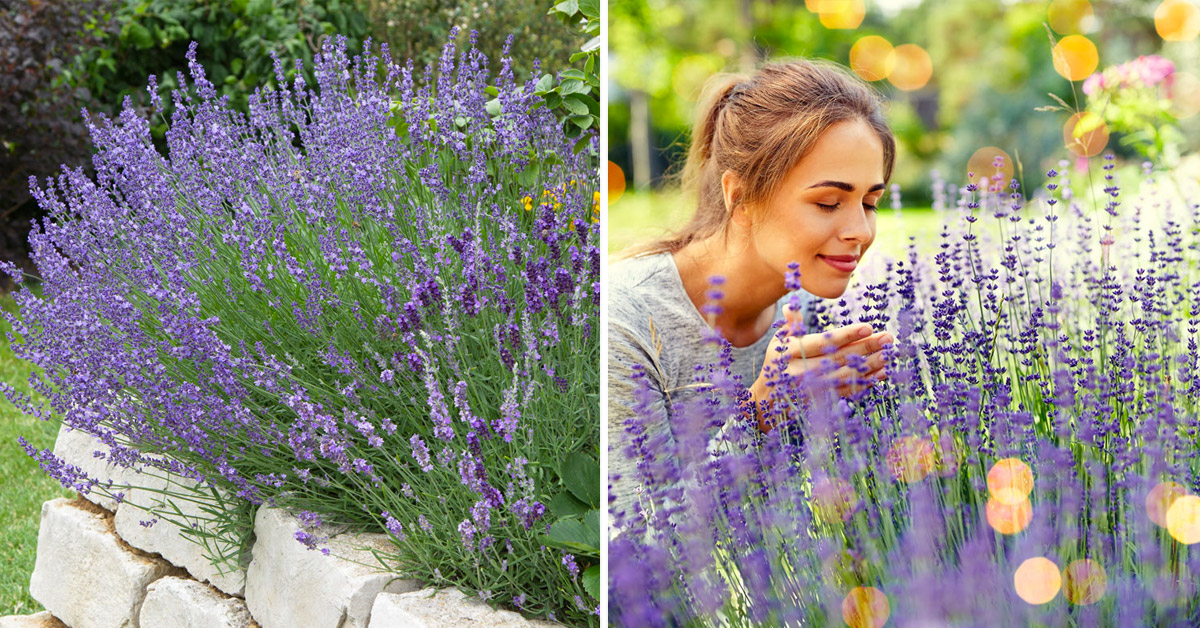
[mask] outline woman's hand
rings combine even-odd
[[[875,333],[870,325],[863,323],[843,327],[827,332],[799,336],[789,335],[773,340],[767,352],[762,370],[750,389],[755,404],[769,398],[770,389],[767,384],[779,378],[779,363],[782,356],[787,356],[786,372],[795,378],[808,371],[821,369],[823,361],[830,360],[835,369],[826,376],[836,383],[836,392],[842,396],[848,396],[861,391],[877,382],[886,378],[884,348],[894,341],[887,331]],[[788,326],[794,324],[797,315],[785,309]],[[765,432],[771,428],[757,412],[760,429]],[[862,356],[863,361],[856,366],[849,364],[852,356]]]

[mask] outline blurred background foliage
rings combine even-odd
[[[336,33],[347,37],[351,51],[359,52],[367,38],[387,43],[396,60],[411,59],[418,70],[438,58],[454,26],[461,30],[455,42],[460,49],[470,46],[471,31],[476,31],[475,45],[489,57],[496,72],[507,37],[513,35],[513,69],[518,77],[529,76],[537,62],[543,72],[554,74],[573,67],[583,70],[585,61],[570,61],[588,38],[577,25],[547,13],[553,3],[506,0],[0,0],[0,259],[14,261],[32,271],[25,249],[30,223],[41,214],[29,195],[29,178],[57,175],[61,166],[89,167],[91,149],[79,110],[112,116],[118,113],[126,97],[142,114],[149,114],[148,76],[157,75],[161,94],[177,86],[176,73],[187,72],[185,54],[192,40],[198,43],[197,58],[216,87],[243,111],[255,87],[274,83],[272,52],[279,56],[291,80],[297,59],[309,65],[325,38]],[[165,118],[154,117],[152,131],[160,146],[170,114],[170,98]],[[305,76],[312,83],[311,68]]]
[[[871,82],[889,101],[888,117],[900,145],[893,181],[902,187],[904,209],[931,205],[931,173],[936,170],[952,183],[965,185],[968,159],[984,146],[1000,147],[1020,165],[1017,175],[1026,190],[1042,184],[1046,170],[1073,156],[1066,150],[1063,133],[1068,111],[1036,111],[1037,107],[1057,105],[1050,93],[1081,111],[1087,103],[1079,81],[1072,83],[1055,71],[1051,44],[1071,34],[1085,35],[1096,47],[1099,65],[1095,71],[1144,55],[1162,55],[1173,62],[1177,71],[1200,75],[1200,46],[1193,31],[1200,28],[1200,1],[1169,0],[1183,5],[1182,41],[1166,41],[1156,27],[1155,13],[1163,3],[1158,0],[811,0],[791,2],[763,0],[611,0],[609,16],[609,139],[612,180],[626,180],[628,197],[610,196],[610,252],[628,243],[622,224],[643,224],[658,218],[623,211],[662,205],[638,196],[671,187],[671,174],[681,169],[697,96],[705,80],[716,72],[750,72],[764,60],[786,57],[822,57],[849,66],[852,47],[862,38],[878,35],[897,48],[912,43],[927,53],[932,71],[926,83],[901,89],[890,79]],[[1200,115],[1178,120],[1161,120],[1179,125],[1180,153],[1195,153],[1200,135]],[[1141,161],[1138,151],[1114,137],[1106,147],[1121,159]],[[667,191],[666,199],[679,203],[680,195]]]

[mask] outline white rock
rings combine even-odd
[[[209,586],[189,579],[174,577],[166,577],[153,582],[147,590],[146,597],[141,609],[139,619],[141,628],[248,628],[254,625],[250,614],[242,600],[226,596]]]
[[[155,580],[180,571],[164,561],[137,551],[122,543],[114,533],[111,514],[86,501],[61,498],[43,503],[35,565],[30,584],[30,595],[71,628],[132,628],[138,626],[137,617],[148,585]]]
[[[68,627],[47,611],[44,611],[33,615],[0,617],[0,628],[66,628]]]
[[[481,600],[469,597],[457,590],[451,589],[438,590],[430,588],[401,594],[384,593],[376,597],[369,628],[457,628],[474,626],[492,628],[510,628],[557,627],[561,625],[546,621],[530,620],[514,612],[493,609]]]
[[[212,518],[202,510],[201,503],[207,503],[210,509],[220,507],[211,493],[201,490],[195,481],[175,476],[168,481],[163,470],[150,469],[143,473],[134,475],[129,481],[136,487],[129,491],[117,510],[115,520],[116,532],[130,545],[148,552],[157,553],[175,565],[184,568],[195,578],[209,583],[227,594],[240,596],[244,593],[245,571],[239,568],[232,571],[225,567],[226,573],[221,573],[206,555],[205,550],[194,537],[184,536],[175,522],[184,521],[205,528],[205,521]],[[155,523],[147,527],[141,523],[155,519]]]
[[[415,581],[394,579],[394,575],[368,566],[379,564],[367,547],[391,553],[395,548],[384,534],[345,534],[333,536],[319,545],[330,550],[329,555],[307,548],[295,539],[295,533],[302,529],[298,520],[284,510],[264,507],[257,512],[255,527],[256,540],[247,574],[245,597],[250,612],[263,628],[367,628],[374,600],[381,591],[400,593],[419,589],[421,585]],[[317,530],[316,536],[329,533]]]
[[[95,479],[102,483],[112,483],[111,493],[126,492],[131,482],[135,483],[136,472],[127,468],[108,464],[106,459],[96,457],[95,452],[109,453],[109,447],[93,435],[83,431],[71,429],[64,424],[60,426],[53,453],[66,462],[79,468],[90,478]],[[117,511],[117,501],[102,494],[98,491],[92,491],[83,496],[90,501],[110,511]]]

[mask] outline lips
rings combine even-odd
[[[857,265],[858,255],[818,255],[819,258],[836,270],[848,273],[853,271]]]

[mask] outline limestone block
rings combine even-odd
[[[140,627],[145,628],[167,627],[180,628],[248,628],[254,625],[250,614],[242,600],[226,596],[209,586],[189,579],[174,577],[166,577],[156,581],[149,586],[140,613]]]
[[[453,589],[438,590],[430,588],[401,594],[385,593],[377,596],[372,610],[369,628],[457,628],[467,626],[498,628],[545,628],[561,626],[552,622],[527,619],[515,612],[493,609],[484,602]]]
[[[255,525],[256,540],[247,574],[245,597],[250,612],[263,628],[367,628],[374,599],[382,591],[400,593],[419,589],[421,585],[415,581],[394,579],[394,575],[369,567],[379,563],[366,547],[391,552],[395,548],[384,534],[331,534],[329,529],[316,530],[315,536],[329,538],[318,546],[329,550],[329,555],[308,548],[296,540],[295,533],[304,529],[296,518],[282,509],[262,507],[257,513]]]
[[[86,432],[72,429],[64,424],[60,426],[53,453],[66,462],[83,470],[89,477],[104,483],[113,482],[112,493],[127,491],[129,484],[136,485],[136,472],[127,468],[108,464],[106,459],[97,458],[94,454],[98,451],[107,454],[109,450],[108,446],[94,436]],[[88,500],[110,511],[117,511],[117,502],[110,497],[104,496],[95,490],[84,495]]]
[[[195,481],[175,476],[168,481],[162,470],[152,469],[144,473],[134,475],[130,482],[134,485],[116,511],[115,524],[117,533],[132,546],[153,553],[157,553],[175,565],[184,568],[197,580],[206,581],[227,594],[240,596],[244,594],[245,569],[230,570],[226,565],[224,574],[214,566],[197,539],[184,536],[175,522],[183,521],[202,527],[211,516],[203,511],[201,504],[207,504],[209,509],[220,507],[211,493],[201,490]],[[154,524],[147,526],[141,524],[156,519]]]
[[[31,615],[0,617],[0,628],[69,628],[47,611]]]
[[[111,514],[85,500],[60,498],[43,503],[36,561],[30,584],[30,595],[71,628],[135,628],[147,585],[162,577],[175,574],[180,571],[162,560],[131,548],[120,540],[114,533]]]

